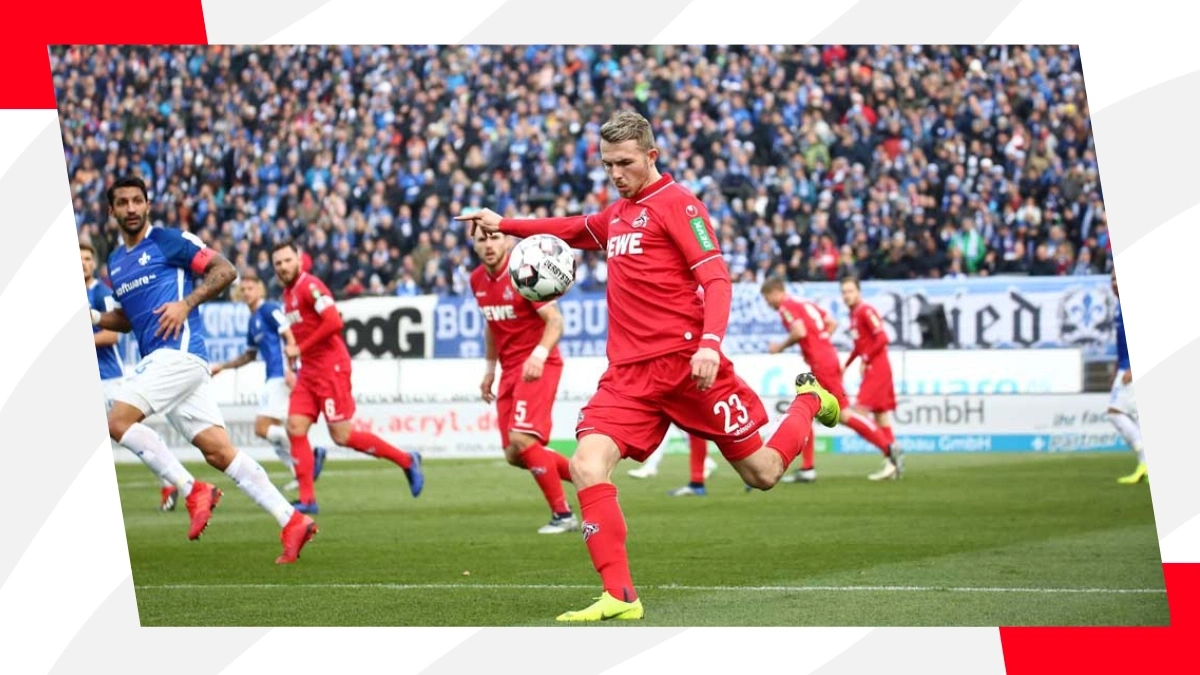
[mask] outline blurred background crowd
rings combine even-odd
[[[477,259],[454,215],[487,206],[508,216],[594,213],[615,197],[599,162],[599,127],[616,108],[632,107],[651,119],[660,152],[659,168],[692,190],[707,204],[733,279],[756,282],[773,273],[794,281],[831,280],[851,271],[866,279],[1106,273],[1113,263],[1078,50],[1072,46],[833,46],[503,46],[399,47],[337,46],[54,47],[50,53],[78,234],[97,248],[101,261],[118,241],[103,192],[115,175],[138,174],[150,184],[153,222],[193,232],[244,269],[253,268],[277,291],[268,253],[275,242],[292,236],[313,256],[314,270],[340,296],[462,294]],[[607,278],[602,254],[581,253],[578,286],[601,290]]]

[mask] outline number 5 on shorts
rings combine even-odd
[[[526,420],[527,410],[526,406],[527,402],[523,400],[519,400],[515,402],[515,408],[514,423],[517,424],[524,425]]]
[[[749,413],[736,393],[731,395],[728,400],[720,400],[716,402],[713,409],[713,413],[717,415],[724,414],[724,429],[725,433],[731,433],[740,426],[745,424],[749,419]],[[735,407],[738,411],[738,415],[735,422],[732,418],[732,412]]]

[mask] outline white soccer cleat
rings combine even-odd
[[[657,469],[649,466],[643,466],[639,468],[629,470],[628,475],[634,478],[640,479],[651,478],[657,476]]]
[[[703,477],[707,480],[715,471],[720,466],[713,459],[706,457],[705,459]]]
[[[298,490],[299,485],[298,480],[294,479],[282,487],[283,491],[294,491]]]
[[[880,471],[873,473],[868,476],[869,480],[874,481],[879,481],[899,478],[899,471],[894,462],[890,459],[885,459],[883,467]]]
[[[580,526],[578,521],[574,515],[572,514],[565,516],[553,516],[549,523],[538,529],[538,534],[559,534],[571,531],[578,530]]]

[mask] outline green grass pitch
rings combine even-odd
[[[665,492],[686,482],[686,457],[668,456],[655,479],[635,480],[624,473],[637,464],[622,461],[614,475],[629,529],[628,548],[633,576],[646,609],[646,618],[631,625],[714,626],[860,626],[1167,625],[1169,618],[1149,488],[1114,482],[1133,467],[1131,453],[1077,454],[909,455],[903,481],[875,484],[864,478],[880,464],[877,456],[819,455],[817,484],[782,484],[768,492],[745,493],[733,470],[724,462],[710,480],[708,497],[669,498]],[[188,542],[186,510],[157,513],[158,485],[140,463],[116,466],[142,625],[150,626],[553,626],[556,614],[588,605],[601,588],[579,533],[537,535],[550,514],[530,475],[495,460],[427,461],[427,490],[414,501],[401,471],[380,461],[331,461],[317,484],[320,532],[291,567],[273,564],[280,549],[277,526],[220,473],[206,466],[191,466],[197,478],[217,483],[227,493],[200,542]],[[281,464],[266,463],[276,483],[286,482]]]

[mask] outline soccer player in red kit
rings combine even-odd
[[[301,360],[295,384],[290,395],[287,426],[299,492],[296,508],[306,513],[318,513],[313,484],[314,455],[306,434],[319,416],[324,415],[332,439],[336,444],[393,462],[404,470],[414,497],[419,496],[424,480],[419,453],[408,453],[394,447],[372,433],[353,430],[353,418],[356,408],[351,385],[351,359],[342,334],[343,322],[329,290],[321,280],[302,269],[298,249],[290,242],[282,242],[273,247],[272,260],[277,277],[284,286],[283,297],[284,310],[297,345],[286,347],[285,358]]]
[[[888,450],[884,451],[885,462],[881,470],[869,475],[869,479],[876,481],[901,478],[904,470],[902,451],[895,441],[895,437],[888,420],[888,413],[895,410],[896,404],[893,377],[887,350],[889,341],[881,318],[876,310],[862,300],[860,283],[853,277],[845,277],[841,282],[841,291],[843,299],[851,313],[850,332],[854,340],[854,347],[844,367],[843,372],[859,357],[862,361],[862,379],[859,392],[854,405],[856,412],[860,411],[873,413],[877,425],[888,443]]]
[[[880,450],[886,457],[891,456],[893,439],[870,419],[851,409],[843,381],[843,371],[831,337],[836,328],[836,321],[827,311],[810,301],[788,296],[783,279],[773,278],[765,281],[760,291],[767,303],[778,312],[788,335],[786,341],[769,344],[768,351],[772,354],[780,353],[798,343],[803,357],[820,384],[838,399],[841,410],[840,421]],[[801,469],[792,477],[784,477],[784,482],[812,482],[816,478],[813,463],[814,444],[811,438],[803,452]]]
[[[469,223],[469,230],[498,231],[523,237],[542,232],[558,236],[575,248],[607,251],[608,365],[595,394],[581,411],[576,430],[578,444],[569,464],[581,507],[583,538],[605,589],[596,602],[584,609],[559,614],[558,621],[637,620],[644,616],[644,607],[633,585],[626,548],[627,528],[610,475],[622,457],[642,461],[659,446],[670,424],[713,441],[748,486],[765,490],[774,487],[804,445],[815,417],[828,427],[838,424],[838,400],[822,389],[810,372],[800,374],[796,380],[797,396],[774,434],[764,446],[760,430],[769,420],[761,399],[736,372],[720,348],[730,312],[732,287],[707,210],[693,194],[654,166],[658,155],[649,121],[633,111],[616,112],[600,129],[601,162],[620,198],[596,215],[538,219],[506,219],[488,208],[456,217]],[[704,286],[704,300],[696,293],[697,285]]]
[[[555,301],[533,303],[516,292],[507,270],[512,240],[502,233],[475,231],[475,250],[483,263],[471,273],[470,285],[486,321],[485,336],[487,370],[481,383],[483,401],[496,403],[502,444],[508,464],[530,471],[551,509],[551,521],[537,531],[542,534],[556,534],[579,529],[579,524],[567,502],[561,482],[571,480],[567,457],[545,447],[552,429],[552,410],[563,368],[558,342],[563,332],[563,321]],[[502,370],[498,394],[493,392],[497,360]]]

